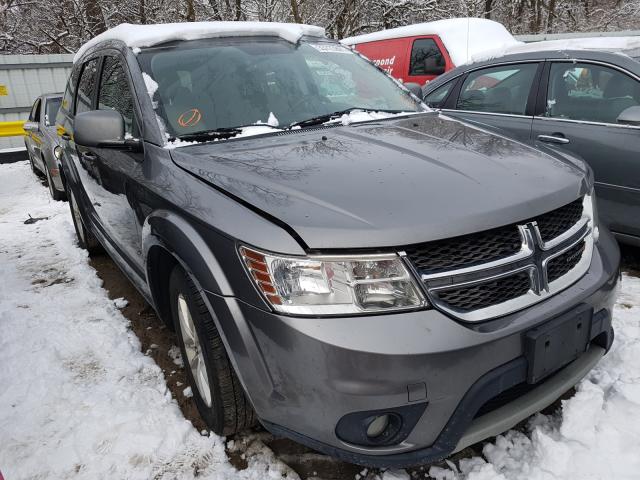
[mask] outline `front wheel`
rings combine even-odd
[[[191,278],[180,266],[176,266],[171,273],[169,283],[171,309],[183,359],[195,402],[201,416],[212,431],[219,435],[230,435],[257,424],[255,413],[236,375],[216,326],[200,293]]]
[[[80,211],[79,206],[75,197],[73,191],[69,190],[69,204],[72,216],[74,226],[77,237],[79,247],[86,250],[91,254],[100,251],[101,248],[99,243],[93,235],[84,225]]]

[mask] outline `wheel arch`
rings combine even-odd
[[[154,212],[145,219],[142,231],[142,244],[148,285],[156,311],[165,323],[173,328],[169,295],[169,278],[171,271],[176,265],[180,265],[192,278],[213,318],[234,369],[246,393],[254,400],[255,388],[248,388],[249,385],[259,385],[269,393],[274,389],[271,378],[246,319],[239,313],[237,309],[226,304],[225,297],[235,297],[231,285],[216,256],[202,236],[190,222],[179,214],[164,210]]]
[[[164,209],[153,213],[146,218],[142,228],[142,244],[144,257],[146,261],[146,272],[148,282],[153,292],[152,283],[159,279],[153,276],[162,263],[169,260],[166,255],[170,255],[176,262],[180,264],[190,273],[197,278],[201,288],[218,295],[227,296],[233,295],[230,284],[221,266],[206,241],[186,218]]]

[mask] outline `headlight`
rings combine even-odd
[[[53,150],[54,155],[56,159],[60,160],[62,156],[62,148],[59,146],[55,146]]]
[[[401,258],[394,254],[358,256],[331,256],[289,257],[269,254],[245,247],[240,247],[240,253],[252,279],[270,304],[276,311],[297,315],[332,315],[398,311],[418,308],[426,305],[426,301],[414,278],[408,270]]]

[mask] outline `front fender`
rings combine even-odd
[[[218,240],[218,248],[215,254],[210,245],[212,240],[207,238],[187,219],[177,214],[164,210],[153,212],[145,221],[142,230],[142,247],[146,261],[145,270],[156,310],[168,298],[162,298],[161,289],[152,287],[157,279],[150,275],[149,254],[152,248],[159,247],[172,255],[173,259],[191,275],[217,327],[231,362],[245,390],[255,405],[256,392],[260,395],[270,395],[274,388],[271,378],[248,322],[235,306],[239,302],[236,298],[245,284],[250,287],[244,296],[253,294],[263,308],[268,308],[250,283],[247,275],[240,267],[228,268],[230,256],[236,255],[235,242],[225,237]],[[234,260],[239,263],[239,258]]]
[[[166,249],[189,271],[196,277],[203,289],[222,296],[232,296],[233,292],[227,277],[220,264],[208,245],[191,223],[181,216],[165,210],[161,210],[153,213],[146,218],[142,229],[142,243],[144,258],[147,259],[149,251],[154,245],[161,245]],[[147,278],[149,284],[151,279]]]

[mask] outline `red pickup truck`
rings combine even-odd
[[[412,25],[346,38],[340,41],[345,45],[351,46],[368,58],[375,64],[399,80],[423,85],[437,76],[460,65],[471,61],[476,54],[490,50],[500,50],[518,43],[502,24],[491,20],[476,18],[456,18]]]

